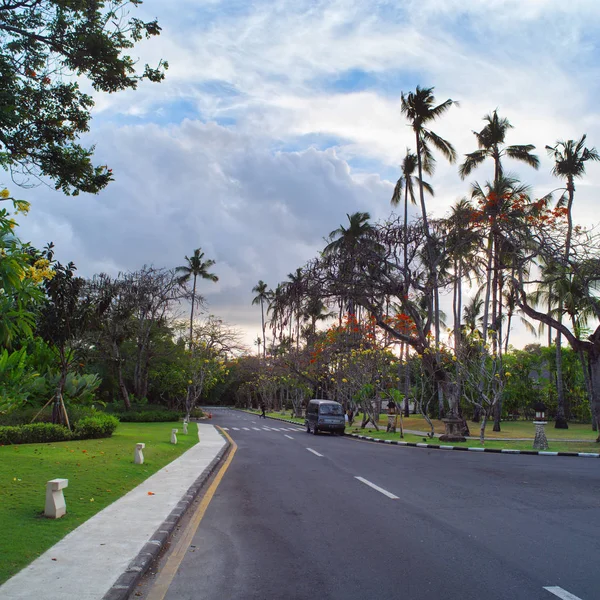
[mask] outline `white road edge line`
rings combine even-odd
[[[294,438],[286,434],[284,434],[285,437],[291,440],[295,439]]]
[[[355,476],[355,478],[365,484],[386,496],[392,499],[399,499],[399,497],[367,480],[359,476]]]
[[[310,448],[306,448],[308,451],[319,457],[323,457],[323,455],[314,450]]]
[[[563,600],[582,600],[582,599],[574,595],[569,592],[558,586],[550,586],[542,588],[554,595]]]

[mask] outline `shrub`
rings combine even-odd
[[[74,427],[73,436],[78,439],[90,439],[110,437],[118,426],[119,420],[115,416],[99,413],[94,416],[86,417],[79,420]]]
[[[201,408],[196,407],[190,411],[190,417],[193,418],[203,418],[205,415]]]
[[[0,412],[0,425],[22,425],[31,423],[32,419],[36,418],[35,423],[51,422],[52,414],[52,405],[50,404],[43,412],[39,413],[41,406],[26,406],[7,413]],[[85,417],[92,416],[99,413],[93,407],[83,406],[68,406],[67,409],[69,419],[72,424]]]
[[[12,426],[0,426],[0,445],[34,443],[43,443],[63,441],[67,441],[73,438],[73,434],[65,426],[48,423],[35,423],[26,425]]]
[[[119,413],[119,419],[123,422],[169,422],[178,421],[181,415],[178,411],[160,410],[151,410],[147,411],[134,411]]]

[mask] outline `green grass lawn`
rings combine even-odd
[[[191,423],[188,436],[182,434],[181,423],[121,423],[110,439],[7,446],[0,447],[0,561],[0,583],[5,581],[86,520],[132,489],[198,442],[197,428]],[[64,491],[68,513],[59,520],[48,519],[43,516],[45,501],[45,486],[47,481],[56,478],[67,478],[70,484]],[[143,466],[133,464],[135,443],[146,443]],[[179,426],[178,445],[170,444],[171,428]]]
[[[380,439],[387,439],[410,442],[469,447],[477,447],[506,449],[532,450],[533,439],[530,441],[498,441],[486,438],[483,447],[478,440],[471,440],[461,443],[450,443],[440,442],[439,439],[431,439],[426,437],[409,434],[404,434],[404,438],[401,439],[399,433],[386,433],[384,428],[378,432],[372,428],[362,429],[358,427],[348,427],[345,432],[358,434]],[[600,444],[592,441],[565,442],[560,441],[556,442],[549,442],[549,447],[548,451],[600,453]]]
[[[483,447],[528,450],[532,450],[532,446],[534,435],[534,426],[532,422],[522,421],[506,421],[501,424],[502,432],[492,432],[493,422],[489,422],[486,427],[485,441]],[[593,432],[590,425],[570,424],[568,430],[553,429],[553,425],[550,421],[546,427],[547,438],[561,440],[568,439],[579,440],[575,442],[549,441],[549,451],[600,453],[600,444],[596,443],[597,432]],[[354,427],[346,427],[346,432],[378,438],[420,443],[426,443],[439,445],[444,443],[436,439],[406,433],[401,440],[399,433],[389,434],[385,432],[387,424],[387,416],[382,416],[379,422],[381,428],[379,432],[372,428],[360,429],[360,420],[354,422]],[[404,429],[427,430],[428,426],[422,416],[412,415],[404,420]],[[283,415],[279,412],[267,412],[267,416],[287,419],[304,424],[304,419],[291,418],[289,410]],[[445,444],[449,445],[471,447],[482,447],[478,440],[469,440],[463,443]],[[444,432],[444,422],[434,420],[435,431],[438,435]],[[479,423],[468,422],[472,435],[479,436]],[[495,441],[494,437],[509,438],[532,438],[528,441]],[[261,414],[255,411],[250,412]]]
[[[493,421],[488,421],[485,433],[486,440],[492,440],[496,438],[529,438],[533,439],[535,435],[535,427],[531,421],[502,421],[501,426],[501,432],[492,432]],[[552,422],[548,422],[546,429],[546,434],[549,439],[566,440],[579,440],[587,442],[595,442],[599,432],[593,432],[590,425],[574,423],[569,424],[569,429],[555,429]],[[404,429],[424,431],[429,431],[429,426],[421,415],[413,415],[403,419]],[[291,411],[286,411],[283,415],[279,412],[266,412],[267,416],[272,417],[283,418],[304,424],[304,418],[291,418]],[[444,423],[438,420],[433,420],[435,434],[442,434],[445,430]],[[479,430],[480,424],[468,421],[469,428],[472,436],[479,436]],[[379,425],[385,430],[387,423],[387,415],[382,415],[379,420]],[[360,419],[355,419],[354,427],[360,426]],[[261,412],[251,410],[255,415]],[[373,429],[369,429],[365,431],[374,431]],[[512,441],[510,447],[514,447]]]

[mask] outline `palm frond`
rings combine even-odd
[[[506,155],[511,158],[527,164],[535,169],[539,169],[539,159],[537,155],[531,154],[531,151],[535,149],[535,145],[513,145],[505,148]]]
[[[471,153],[465,155],[465,160],[459,167],[459,172],[460,178],[464,180],[474,169],[483,163],[488,155],[488,152],[485,150],[478,150]]]
[[[423,134],[426,140],[432,143],[436,149],[440,151],[450,163],[455,162],[457,157],[456,151],[450,142],[446,140],[432,131],[424,129]]]
[[[402,199],[402,195],[404,188],[404,177],[400,177],[396,183],[392,196],[391,201],[392,206],[396,206],[400,203]]]

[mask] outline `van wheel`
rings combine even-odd
[[[318,433],[318,429],[317,424],[314,424],[312,433],[314,434],[312,435],[317,435]]]
[[[310,433],[310,425],[308,422],[306,425],[306,433]]]

